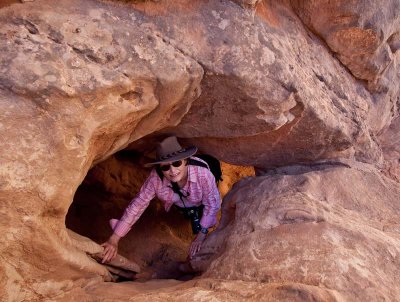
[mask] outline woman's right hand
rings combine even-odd
[[[120,237],[115,234],[113,234],[107,241],[100,245],[105,248],[104,249],[102,255],[103,256],[102,263],[104,263],[108,262],[112,260],[116,257],[118,250],[118,243],[120,239]]]

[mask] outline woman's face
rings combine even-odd
[[[177,161],[164,163],[160,164],[160,167],[163,174],[166,178],[172,182],[182,183],[186,182],[188,171],[187,160],[185,159],[183,160]],[[169,166],[169,170],[163,171],[168,168]]]

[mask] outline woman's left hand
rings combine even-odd
[[[198,251],[199,251],[207,235],[203,233],[199,232],[201,233],[198,233],[194,240],[192,241],[189,252],[189,257],[191,260]]]

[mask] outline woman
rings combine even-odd
[[[103,263],[110,261],[117,255],[119,240],[128,233],[132,226],[139,218],[148,206],[151,200],[156,197],[163,202],[166,211],[169,211],[172,205],[178,206],[184,213],[186,217],[191,219],[193,233],[196,234],[190,246],[189,253],[189,258],[191,258],[200,250],[201,246],[207,235],[208,229],[216,224],[217,220],[217,214],[220,208],[221,200],[214,176],[206,166],[206,163],[200,159],[192,156],[197,152],[197,147],[192,147],[185,149],[181,147],[174,135],[165,139],[158,145],[156,153],[157,158],[155,162],[146,165],[154,167],[138,193],[129,204],[120,220],[112,219],[110,222],[114,232],[106,242],[101,245],[104,247],[103,256]],[[198,162],[204,163],[200,166],[193,163]]]

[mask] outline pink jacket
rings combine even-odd
[[[131,201],[120,220],[115,219],[111,219],[110,223],[114,233],[121,237],[125,236],[129,231],[134,223],[138,220],[153,198],[156,197],[163,202],[166,211],[168,212],[173,204],[183,207],[184,206],[178,195],[170,189],[171,182],[164,177],[162,181],[154,168],[138,193]],[[181,190],[185,193],[189,193],[188,197],[184,198],[185,207],[190,207],[204,205],[203,214],[200,221],[201,226],[208,228],[214,226],[217,221],[217,214],[220,208],[221,200],[219,192],[215,182],[215,178],[209,169],[193,165],[188,165],[188,180],[186,184]],[[196,158],[195,159],[200,161],[200,159]]]

